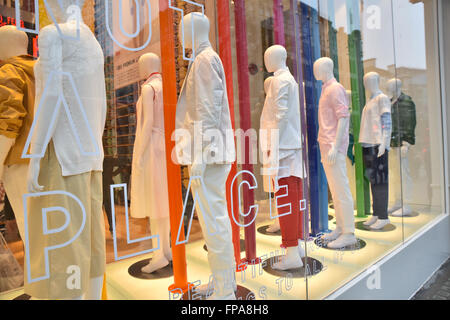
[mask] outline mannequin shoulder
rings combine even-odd
[[[153,99],[153,97],[155,93],[155,91],[152,85],[148,84],[147,84],[142,87],[142,96],[145,100],[148,99]]]

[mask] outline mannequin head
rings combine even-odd
[[[314,75],[316,79],[320,81],[325,82],[333,78],[334,78],[333,69],[334,71],[334,65],[333,60],[327,57],[322,57],[317,60],[314,64]]]
[[[267,96],[268,91],[270,87],[271,82],[273,78],[273,76],[271,76],[267,78],[264,82],[264,91]]]
[[[387,90],[390,98],[396,99],[397,98],[400,96],[402,88],[402,82],[400,79],[394,78],[390,80],[389,80],[387,84]]]
[[[373,95],[374,94],[380,91],[379,87],[380,81],[380,77],[378,73],[374,72],[370,72],[364,75],[364,85],[368,92]]]
[[[27,55],[28,41],[28,37],[26,33],[17,29],[16,26],[10,25],[6,25],[0,28],[0,47],[2,48],[0,51],[0,60],[4,60],[16,56],[23,55]]]
[[[279,45],[275,45],[270,47],[265,51],[264,58],[265,65],[268,72],[275,72],[278,70],[286,67],[287,52],[285,48],[283,46]]]
[[[57,22],[61,23],[65,22],[69,20],[74,20],[79,17],[81,23],[82,19],[81,9],[85,0],[48,0],[47,2],[54,15]]]
[[[207,16],[200,13],[195,12],[187,14],[183,18],[185,47],[191,49],[195,49],[205,42],[209,42],[209,38],[210,24],[209,20]],[[182,35],[182,23],[179,26],[179,34]]]
[[[159,56],[153,53],[146,53],[140,57],[138,62],[139,66],[139,70],[140,76],[141,78],[146,79],[153,73],[157,72],[161,72],[161,61]]]

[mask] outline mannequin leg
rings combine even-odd
[[[402,182],[401,189],[402,193],[401,194],[401,200],[400,203],[404,204],[391,214],[393,216],[406,216],[411,214],[412,210],[409,204],[411,203],[412,199],[412,192],[413,184],[409,167],[408,152],[403,156],[399,151],[401,162],[401,171],[402,173],[401,178]]]
[[[204,186],[198,188],[193,186],[191,191],[194,199],[202,232],[208,249],[208,259],[211,271],[215,279],[214,293],[211,299],[235,299],[234,289],[236,288],[234,277],[230,274],[235,272],[235,262],[232,239],[231,223],[228,215],[226,197],[226,190],[225,185],[231,166],[229,165],[207,165],[203,177]]]
[[[391,204],[388,210],[388,213],[392,213],[401,208],[402,204],[401,193],[401,175],[400,170],[401,152],[401,148],[397,147],[391,148],[391,156],[389,160],[389,165],[391,173],[389,176],[389,180],[391,200]]]
[[[353,199],[351,194],[349,182],[346,173],[346,168],[345,155],[340,153],[339,152],[335,163],[331,165],[325,162],[323,163],[335,207],[336,221],[336,228],[340,233],[334,241],[330,242],[327,246],[331,248],[341,248],[350,245],[355,244],[357,240],[354,234],[355,229],[354,222],[354,214]]]
[[[17,165],[5,166],[4,171],[3,181],[6,192],[11,205],[13,209],[16,221],[19,231],[19,233],[22,239],[25,239],[24,234],[24,214],[23,201],[22,196],[27,193],[27,183],[26,178],[28,169],[28,165],[24,164],[15,164]]]
[[[390,223],[387,210],[388,208],[389,184],[388,183],[388,150],[380,157],[376,157],[373,163],[374,167],[372,167],[371,185],[373,200],[373,215],[379,219],[369,227],[372,229],[381,229],[385,226]],[[379,153],[378,152],[378,147],[375,148],[375,154]]]
[[[292,176],[285,178],[281,178],[278,183],[280,187],[279,191],[276,194],[278,206],[289,205],[291,213],[283,216],[279,217],[282,236],[282,243],[287,251],[285,256],[278,262],[273,265],[273,268],[279,270],[286,270],[299,268],[303,266],[303,263],[300,256],[299,241],[299,237],[302,238],[302,227],[300,215],[299,189],[299,184],[300,178]],[[289,206],[278,208],[278,214],[281,215],[289,212]],[[288,187],[287,191],[283,186]]]
[[[170,243],[168,243],[169,236],[169,232],[168,225],[169,218],[162,219],[150,219],[150,227],[152,235],[159,235],[160,241],[160,245],[159,249],[153,252],[153,256],[149,264],[143,267],[141,271],[145,273],[151,273],[163,268],[169,264],[169,260],[166,258],[165,251],[167,251],[169,246],[169,252],[170,250]],[[152,239],[153,248],[156,248],[158,245],[158,241],[156,237]]]

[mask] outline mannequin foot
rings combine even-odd
[[[378,219],[378,221],[370,226],[371,229],[375,230],[379,230],[383,228],[390,223],[390,220],[388,219]]]
[[[402,208],[400,208],[392,213],[391,215],[395,217],[397,217],[408,216],[412,214],[412,210],[409,206],[405,206]]]
[[[164,257],[156,258],[156,257],[152,259],[148,265],[145,266],[140,270],[144,273],[152,273],[167,266],[169,263],[169,261],[163,256]]]
[[[377,222],[378,218],[377,216],[372,216],[371,218],[363,223],[363,225],[368,226],[370,226]]]
[[[270,233],[275,233],[279,231],[280,231],[280,227],[279,222],[276,222],[274,223],[267,228],[266,231]]]
[[[326,234],[321,237],[322,239],[323,240],[328,242],[329,241],[333,241],[337,239],[341,234],[341,230],[338,228],[337,228],[330,233]]]
[[[272,268],[276,270],[284,270],[297,269],[302,267],[303,263],[300,256],[298,247],[289,247],[286,255],[282,257],[281,256],[281,261],[276,262],[278,263],[273,264]]]
[[[388,213],[392,213],[396,211],[402,207],[400,203],[395,203],[392,207],[388,208]]]
[[[332,249],[336,249],[343,248],[347,246],[353,245],[357,243],[357,240],[354,234],[342,234],[335,240],[327,244],[327,247]]]

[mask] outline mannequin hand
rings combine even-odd
[[[327,160],[328,164],[333,165],[336,161],[338,151],[334,144],[333,144],[331,148],[328,153],[327,158]]]
[[[33,193],[39,192],[43,190],[44,188],[45,187],[39,185],[38,179],[40,170],[40,159],[36,158],[32,158],[29,165],[28,170],[27,178],[28,192]]]
[[[193,163],[192,167],[191,165],[190,176],[193,177],[197,177],[191,180],[193,181],[191,182],[192,186],[198,188],[201,186],[201,182],[200,177],[203,178],[204,173],[206,166],[206,164],[202,162],[203,163]]]
[[[385,147],[384,143],[383,143],[379,145],[379,149],[378,156],[376,157],[380,157],[385,153],[386,149],[386,145]]]

